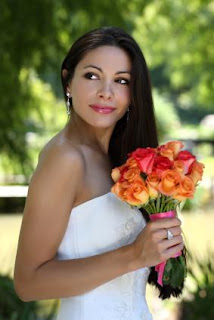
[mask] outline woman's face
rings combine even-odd
[[[84,121],[93,126],[101,128],[105,128],[116,124],[117,121],[125,114],[130,103],[130,91],[131,61],[127,53],[123,50],[117,47],[111,46],[102,46],[88,52],[78,64],[75,69],[73,77],[69,84],[67,90],[70,94],[72,98],[73,109]]]

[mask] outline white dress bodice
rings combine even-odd
[[[90,200],[73,208],[69,220],[65,233],[57,252],[57,259],[62,260],[83,258],[96,255],[122,247],[133,242],[144,227],[146,223],[140,211],[136,208],[132,209],[129,205],[122,201],[112,193],[110,192]],[[147,305],[145,295],[146,285],[150,271],[149,268],[144,268],[131,272],[127,273],[103,284],[88,292],[78,296],[61,299],[60,309],[58,315],[57,320],[151,320],[152,318]]]

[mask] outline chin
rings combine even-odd
[[[95,119],[89,122],[88,121],[86,121],[90,124],[95,127],[103,128],[107,128],[110,127],[115,126],[118,120],[108,119],[97,119],[95,120]]]
[[[97,128],[104,129],[111,128],[109,127],[114,127],[116,124],[116,122],[101,123],[100,122],[98,123],[93,123],[92,125]]]
[[[102,115],[102,117],[98,117],[94,116],[92,117],[91,115],[87,116],[84,113],[84,116],[75,112],[80,119],[87,124],[91,126],[96,127],[102,129],[102,128],[105,129],[105,128],[114,127],[119,119],[118,118],[118,117],[114,119],[113,117],[110,117],[110,115]]]

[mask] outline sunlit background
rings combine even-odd
[[[12,279],[18,238],[27,186],[37,162],[39,151],[52,136],[63,127],[67,119],[60,81],[60,70],[61,62],[74,40],[87,31],[100,26],[120,26],[134,36],[144,52],[150,71],[153,87],[153,95],[158,126],[160,143],[172,140],[183,140],[185,148],[195,154],[199,161],[205,164],[204,177],[198,188],[194,199],[186,202],[180,216],[183,223],[184,236],[190,256],[188,260],[189,270],[184,293],[181,298],[162,302],[158,297],[158,292],[148,286],[147,298],[155,320],[214,320],[214,243],[213,239],[214,211],[214,76],[214,2],[209,0],[153,0],[113,0],[55,0],[23,0],[17,1],[1,0],[0,9],[0,49],[1,53],[0,70],[0,194],[0,319],[5,320],[15,319],[28,320],[36,313],[38,319],[50,319],[58,306],[57,302],[50,301],[23,303],[18,299],[13,291]]]

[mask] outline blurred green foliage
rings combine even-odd
[[[155,90],[156,109],[161,139],[171,134],[175,127],[179,128],[180,122],[197,122],[206,114],[211,113],[214,93],[213,86],[213,26],[214,6],[212,0],[192,0],[187,4],[182,0],[173,1],[167,0],[133,0],[128,2],[124,0],[115,1],[111,0],[73,0],[36,0],[28,1],[2,0],[0,4],[0,27],[4,32],[0,32],[0,50],[1,54],[0,75],[0,92],[1,96],[0,107],[0,141],[1,149],[0,172],[3,167],[6,173],[17,173],[21,172],[27,177],[31,174],[36,162],[38,151],[52,135],[60,129],[66,121],[65,110],[63,106],[60,78],[60,66],[64,56],[75,39],[87,31],[99,26],[115,25],[123,28],[134,36],[142,48],[148,61]],[[170,113],[170,119],[165,117],[166,111]]]
[[[190,256],[191,260],[191,265],[188,269],[188,274],[192,282],[192,287],[188,289],[189,297],[182,301],[180,311],[179,320],[208,320],[214,319],[214,306],[213,302],[214,298],[214,255],[212,252],[208,252],[207,258],[202,260],[199,258],[194,257],[194,258]]]
[[[159,136],[159,142],[161,143],[165,143],[164,139],[166,139],[168,135],[169,137],[174,135],[175,128],[178,129],[182,126],[181,125],[180,119],[175,108],[174,107],[173,103],[166,97],[162,94],[162,96],[159,91],[155,90],[153,90],[153,97],[155,108],[155,113],[157,121],[157,124]],[[167,118],[166,116],[167,113]]]
[[[198,186],[197,188],[193,199],[186,199],[185,203],[183,207],[183,210],[188,211],[192,211],[196,210],[201,209],[205,206],[210,202],[210,193],[208,189],[201,186]]]
[[[213,78],[214,62],[213,58],[214,52],[214,48],[212,44],[214,27],[213,25],[214,13],[214,5],[213,1],[207,0],[192,0],[187,3],[182,0],[173,1],[167,0],[153,1],[136,17],[134,35],[142,46],[145,52],[152,69],[154,84],[161,90],[167,92],[178,108],[179,114],[182,119],[190,121],[196,121],[203,116],[203,111],[207,111],[211,113],[213,109],[214,91],[214,83]]]
[[[48,312],[44,314],[44,306],[42,309],[38,302],[34,301],[28,302],[24,302],[19,299],[14,290],[13,281],[9,276],[5,275],[0,275],[0,320],[37,320],[38,318],[42,320],[51,320],[55,314],[58,306],[57,301],[53,303],[51,308]]]

